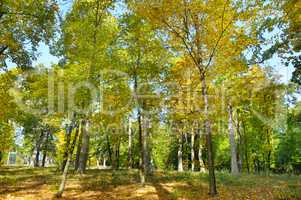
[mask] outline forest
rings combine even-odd
[[[154,200],[177,199],[181,200],[196,199],[301,199],[301,100],[300,96],[301,76],[301,0],[48,0],[0,0],[0,199],[145,199]]]

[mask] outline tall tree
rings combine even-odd
[[[14,63],[19,67],[28,67],[32,65],[32,60],[36,59],[36,51],[40,42],[48,43],[52,37],[55,30],[56,14],[59,8],[55,0],[50,0],[25,1],[21,0],[12,1],[7,0],[2,0],[0,3],[0,68],[7,67],[6,63],[8,60]]]
[[[210,187],[210,194],[213,196],[217,194],[216,188],[212,144],[211,122],[209,115],[209,108],[207,76],[209,70],[216,68],[216,60],[227,51],[227,44],[231,44],[241,45],[240,49],[246,48],[249,38],[238,24],[238,22],[248,26],[251,30],[256,18],[260,16],[258,10],[262,8],[263,2],[257,0],[255,4],[253,0],[241,2],[233,1],[182,1],[180,0],[171,2],[167,1],[154,2],[152,1],[131,1],[135,3],[130,5],[136,12],[143,16],[153,24],[155,28],[165,31],[167,42],[178,50],[190,56],[190,58],[199,72],[199,79],[202,85],[202,94],[204,101],[205,134],[207,139],[208,159]]]
[[[160,75],[162,67],[165,64],[168,57],[160,41],[155,36],[155,32],[150,29],[152,28],[139,17],[133,14],[128,13],[124,15],[121,26],[122,25],[124,31],[121,38],[121,49],[126,52],[126,56],[122,58],[127,68],[124,70],[128,75],[130,80],[129,84],[133,84],[133,90],[132,92],[134,100],[134,108],[137,113],[138,130],[140,149],[140,180],[143,185],[145,183],[146,175],[150,168],[149,166],[150,162],[150,156],[148,140],[149,136],[147,122],[149,114],[154,109],[153,105],[157,98],[151,98],[155,95],[154,90],[154,82],[158,82],[158,78]],[[151,97],[148,99],[144,97]]]
[[[94,1],[76,1],[73,3],[71,11],[67,14],[62,27],[62,37],[57,46],[57,52],[64,56],[66,65],[69,65],[68,70],[65,70],[65,73],[74,73],[73,76],[69,77],[70,82],[76,83],[80,82],[95,86],[99,84],[101,75],[100,71],[104,65],[108,65],[108,54],[109,45],[114,39],[117,26],[113,23],[115,19],[107,10],[112,7],[114,2],[109,0],[107,1],[96,0]],[[98,94],[91,94],[94,92],[88,89],[91,88],[85,88],[77,91],[77,101],[75,105],[69,105],[69,109],[75,109],[79,107],[82,113],[82,118],[87,122],[91,120],[92,113],[96,111],[93,105],[96,99],[92,99],[92,95],[100,95]],[[89,151],[89,147],[90,139],[88,129],[86,129],[81,137],[80,146],[81,152],[79,155],[79,172],[84,172],[86,167]],[[88,73],[81,73],[81,71],[85,71]],[[77,65],[71,65],[75,63]]]

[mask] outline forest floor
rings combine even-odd
[[[98,170],[88,170],[86,175],[69,174],[65,192],[62,199],[86,199],[91,200],[112,199],[133,200],[144,199],[148,200],[191,199],[236,199],[265,200],[276,199],[280,200],[291,199],[301,199],[301,176],[277,175],[266,176],[256,175],[248,175],[232,176],[226,173],[217,173],[217,182],[219,195],[213,198],[208,197],[207,174],[187,172],[182,173],[157,171],[143,188],[139,183],[138,174],[136,170],[120,170],[116,171],[108,170]],[[30,199],[34,200],[41,199],[52,199],[60,183],[60,174],[53,168],[42,168],[0,167],[0,199],[12,199],[25,200]]]

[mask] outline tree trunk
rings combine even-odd
[[[39,159],[40,155],[40,151],[37,147],[35,158],[34,165],[34,167],[39,167]]]
[[[64,151],[63,155],[63,159],[61,169],[62,173],[64,171],[66,163],[67,163],[68,157],[69,147],[71,138],[71,134],[73,129],[72,124],[66,127],[66,137],[65,135],[66,142]]]
[[[140,184],[144,185],[146,180],[145,165],[145,154],[144,152],[146,151],[145,146],[145,140],[144,133],[142,127],[142,113],[141,108],[138,97],[138,78],[135,70],[134,77],[134,89],[135,101],[137,108],[138,131],[139,135],[139,146],[140,150],[139,167]],[[138,56],[137,62],[137,66],[139,66],[140,62],[140,58]]]
[[[269,149],[267,157],[267,165],[266,170],[269,175],[270,171],[271,167],[270,168],[271,164],[271,152]]]
[[[151,150],[149,140],[150,136],[149,135],[149,126],[150,126],[148,118],[147,119],[144,115],[143,120],[143,135],[144,141],[143,139],[144,158],[145,164],[144,162],[145,170],[146,174],[150,174],[152,173],[151,160]]]
[[[6,160],[7,165],[10,165],[10,152],[8,152],[7,161]]]
[[[178,140],[178,170],[179,172],[183,172],[183,137],[182,133],[181,133]]]
[[[112,154],[110,142],[108,134],[106,134],[107,147],[109,156],[109,161],[112,166],[113,159],[112,158]]]
[[[266,164],[265,169],[267,174],[271,173],[270,172],[271,166],[271,143],[270,132],[268,128],[267,129],[266,133],[267,135],[267,142],[268,148],[267,153]]]
[[[114,145],[114,153],[112,167],[114,169],[118,169],[119,167],[119,157],[120,151],[119,153],[120,145],[120,138],[117,138],[117,140]]]
[[[203,158],[203,147],[204,149],[203,144],[203,139],[201,131],[201,130],[198,126],[198,133],[197,133],[199,137],[199,142],[198,155],[199,165],[200,169],[199,169],[202,173],[206,172],[205,164]]]
[[[229,104],[228,106],[229,122],[228,120],[229,135],[229,139],[231,151],[231,174],[235,175],[239,173],[238,169],[237,158],[237,152],[235,140],[235,136],[233,124],[233,114],[232,105]]]
[[[44,151],[43,154],[42,163],[42,167],[45,167],[46,159],[47,155],[47,151]]]
[[[83,132],[82,133],[83,135],[81,148],[79,161],[78,172],[82,174],[83,173],[85,173],[86,169],[87,163],[89,152],[89,143],[90,139],[89,132],[89,123],[86,119],[84,122]]]
[[[128,168],[131,169],[132,167],[132,123],[130,118],[129,116],[129,120],[128,135]]]
[[[50,133],[50,131],[48,130],[46,135],[44,148],[42,162],[42,167],[45,167],[46,159],[47,157],[48,145]]]
[[[191,171],[194,171],[195,170],[194,159],[195,155],[194,146],[194,142],[195,138],[194,129],[192,129],[191,140]]]
[[[259,173],[260,171],[260,163],[259,159],[257,155],[257,152],[254,159],[253,158],[253,162],[254,168],[253,166],[255,173]]]
[[[203,173],[207,172],[206,171],[205,164],[202,157],[202,152],[203,146],[201,143],[199,146],[198,156],[200,168],[200,172]]]
[[[81,125],[78,126],[74,136],[74,139],[71,145],[70,150],[68,147],[68,156],[66,164],[65,164],[63,172],[62,177],[61,183],[58,191],[55,196],[58,198],[61,198],[64,191],[67,179],[68,169],[69,171],[69,166],[72,160],[74,148],[75,148],[76,143],[78,136],[79,130]],[[70,135],[72,132],[72,130],[70,130]]]
[[[244,121],[242,121],[243,132],[244,138],[244,151],[245,161],[248,174],[249,172],[250,174],[250,166],[249,162],[248,149],[248,142],[246,133],[246,129]]]
[[[236,128],[237,126],[238,139],[238,143],[239,145],[237,149],[238,153],[237,156],[238,154],[238,169],[240,173],[242,172],[243,168],[243,160],[244,150],[243,152],[244,146],[244,141],[243,136],[240,129],[240,122],[238,118],[237,120],[237,124]]]
[[[120,165],[120,138],[118,141],[116,155],[116,168],[119,169]]]
[[[34,167],[39,167],[40,163],[39,165],[40,155],[41,145],[44,135],[43,129],[42,131],[41,129],[41,133],[37,141],[36,146],[36,154],[34,163]]]
[[[106,164],[106,157],[104,155],[103,160],[103,167],[106,168],[107,167]]]
[[[101,158],[97,157],[96,158],[96,164],[98,169],[100,169],[100,160],[99,159]]]
[[[138,107],[138,125],[139,137],[140,155],[139,164],[140,164],[139,168],[140,182],[143,186],[145,183],[146,176],[145,171],[145,141],[144,134],[142,128],[142,120],[141,111]]]
[[[79,167],[80,157],[81,149],[83,134],[82,135],[83,131],[84,130],[79,130],[79,137],[77,147],[76,154],[76,158],[74,167],[75,171],[77,171]],[[78,122],[81,124],[82,124],[82,121]]]
[[[209,193],[211,196],[215,196],[217,194],[216,185],[215,173],[214,164],[214,160],[212,143],[211,126],[210,120],[209,117],[209,104],[208,100],[207,87],[206,83],[205,76],[203,73],[201,77],[202,87],[202,95],[204,99],[204,105],[205,125],[205,132],[207,144],[208,161],[209,179]]]
[[[116,130],[114,128],[112,131],[112,141],[113,145],[112,150],[112,164],[111,162],[112,169],[115,169],[113,170],[117,169],[117,160],[118,152],[117,154],[118,148],[118,139],[120,138],[116,138],[117,136]]]

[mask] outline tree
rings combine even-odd
[[[199,72],[199,79],[202,85],[202,95],[204,99],[205,133],[207,141],[210,187],[210,194],[213,196],[217,194],[215,181],[213,155],[212,146],[211,123],[209,117],[209,103],[208,98],[207,83],[206,79],[209,71],[216,67],[216,60],[218,56],[223,55],[226,51],[227,44],[235,44],[241,46],[239,49],[243,49],[247,44],[250,39],[237,23],[239,22],[246,26],[251,25],[259,15],[257,10],[262,6],[263,2],[256,4],[252,1],[247,1],[243,3],[232,1],[175,1],[171,2],[163,1],[159,2],[147,1],[135,1],[130,6],[138,13],[143,16],[153,24],[155,28],[165,31],[167,40],[170,45],[190,56],[190,58]]]
[[[75,132],[73,138],[73,140],[70,146],[69,148],[68,146],[68,158],[63,171],[61,183],[58,192],[56,193],[56,197],[58,198],[61,198],[65,188],[66,180],[67,182],[67,177],[69,166],[72,160],[73,154],[74,149],[78,138],[78,136],[80,129],[80,125],[76,124],[76,123],[74,120],[76,116],[72,116],[72,122],[71,120],[70,124],[66,124],[66,134],[72,134],[72,132]]]
[[[70,79],[70,82],[78,83],[82,83],[84,82],[91,85],[93,84],[98,85],[101,75],[99,72],[103,64],[104,65],[108,65],[107,52],[109,45],[113,40],[115,36],[116,24],[112,23],[115,19],[108,11],[109,8],[113,6],[113,1],[104,1],[97,0],[93,1],[77,1],[73,3],[71,12],[67,14],[66,18],[62,27],[62,37],[58,44],[57,52],[62,54],[66,60],[66,65],[71,64],[68,71],[66,69],[64,73],[73,73],[73,75]],[[75,106],[85,110],[82,116],[88,127],[91,115],[95,111],[91,107],[93,99],[91,99],[91,91],[86,88],[81,90],[77,95],[79,98]],[[80,149],[78,170],[81,174],[85,172],[89,151],[89,144],[90,144],[88,128],[86,128],[81,137],[82,141],[79,141],[78,149]],[[87,74],[77,74],[81,71],[87,71]],[[73,66],[71,65],[75,63],[79,63]],[[104,40],[104,35],[107,35]]]
[[[16,117],[15,115],[18,111],[15,104],[14,99],[12,95],[9,91],[10,88],[13,87],[14,82],[16,78],[17,73],[13,71],[9,71],[9,72],[1,74],[0,75],[0,100],[1,98],[0,105],[0,139],[1,143],[0,148],[0,164],[1,164],[6,152],[9,151],[13,143],[13,138],[14,134],[13,130],[13,126],[12,122]]]
[[[167,91],[167,97],[166,106],[168,110],[168,118],[172,121],[174,128],[178,134],[177,133],[178,141],[178,170],[183,172],[183,146],[184,142],[183,139],[184,135],[187,139],[187,133],[190,137],[190,148],[191,168],[194,172],[194,157],[195,155],[194,140],[198,133],[197,133],[199,128],[197,124],[200,121],[199,116],[200,108],[204,102],[196,94],[199,88],[197,83],[199,79],[198,80],[197,72],[193,66],[188,56],[187,56],[183,58],[176,58],[165,79]],[[201,136],[199,133],[199,149],[202,145]],[[200,149],[200,155],[203,148]],[[201,165],[200,168],[205,169]],[[203,156],[200,156],[201,161]]]
[[[168,58],[168,56],[165,52],[161,43],[155,36],[155,32],[151,30],[149,24],[144,22],[141,17],[129,13],[124,16],[122,25],[124,32],[121,38],[121,50],[126,53],[126,56],[122,57],[123,61],[127,68],[123,71],[129,75],[129,84],[133,84],[133,91],[132,91],[134,103],[133,109],[137,112],[137,117],[139,138],[140,150],[140,180],[143,185],[144,183],[148,172],[150,172],[150,155],[151,155],[149,147],[149,129],[147,120],[153,111],[157,101],[156,96],[154,99],[157,79],[163,71],[163,66]],[[143,96],[151,97],[147,99]]]
[[[281,133],[279,134],[280,140],[276,150],[276,163],[277,169],[281,172],[286,172],[290,173],[294,172],[298,174],[299,172],[300,174],[301,159],[300,148],[299,144],[301,139],[300,133],[301,133],[298,125],[300,118],[300,105],[299,103],[293,108],[289,109],[288,113],[287,124],[288,125],[287,130],[285,133]]]
[[[12,1],[6,0],[0,1],[0,68],[7,67],[6,61],[9,60],[14,63],[19,67],[28,67],[32,65],[31,61],[36,59],[36,50],[40,42],[48,43],[54,34],[56,18],[56,14],[58,11],[58,6],[56,1],[50,0],[25,1],[21,0]]]
[[[282,32],[280,36],[281,37],[279,41],[270,48],[273,53],[278,53],[282,59],[286,66],[292,65],[295,69],[292,76],[292,81],[299,84],[301,83],[300,79],[301,65],[301,57],[299,53],[301,49],[301,45],[300,34],[301,30],[300,26],[301,20],[299,14],[301,10],[300,5],[300,1],[296,0],[290,1],[282,1],[278,2],[278,8],[282,11],[282,15],[278,16],[273,23],[274,27],[269,29],[273,30],[277,29],[277,26],[282,28]]]

